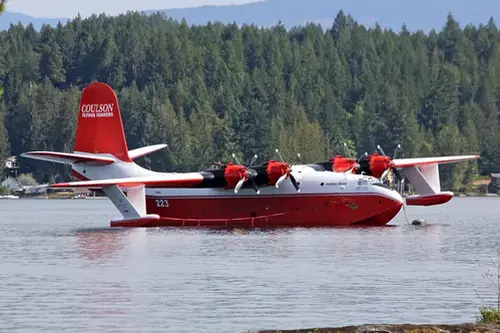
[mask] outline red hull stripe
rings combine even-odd
[[[156,214],[160,216],[160,220],[156,222],[154,226],[199,227],[237,227],[246,228],[309,227],[324,227],[358,225],[382,226],[391,221],[398,214],[403,204],[385,197],[370,195],[343,196],[337,195],[325,195],[319,196],[302,194],[293,197],[248,197],[218,198],[214,197],[198,198],[172,198],[146,197],[147,214]]]

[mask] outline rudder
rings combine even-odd
[[[86,87],[83,92],[80,103],[79,116],[77,125],[74,152],[98,154],[110,154],[122,161],[128,162],[132,162],[129,155],[117,96],[113,89],[108,85],[102,82],[95,82]]]

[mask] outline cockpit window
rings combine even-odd
[[[390,189],[389,186],[388,186],[385,184],[381,182],[377,182],[372,184],[374,186],[379,186],[385,188]]]
[[[380,182],[377,178],[371,177],[365,177],[358,180],[358,186],[369,185],[374,184],[372,185],[379,184]]]

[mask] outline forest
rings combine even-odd
[[[268,29],[247,25],[211,23],[201,26],[192,26],[158,14],[148,16],[133,12],[117,16],[95,15],[85,19],[78,17],[56,27],[45,26],[38,32],[31,26],[13,25],[6,31],[0,32],[0,85],[3,91],[0,103],[0,158],[32,150],[72,151],[81,87],[96,80],[108,83],[117,91],[129,149],[151,144],[167,143],[169,148],[140,159],[139,164],[160,171],[197,171],[208,167],[217,161],[230,161],[234,151],[244,163],[257,153],[260,161],[277,157],[274,151],[277,147],[288,162],[305,163],[327,160],[337,154],[355,156],[375,151],[378,143],[390,156],[399,142],[403,148],[397,157],[409,157],[480,153],[481,160],[442,167],[442,187],[455,190],[469,186],[474,176],[487,174],[500,166],[498,109],[500,105],[500,35],[493,19],[484,25],[461,27],[451,14],[443,19],[443,29],[426,34],[421,31],[410,32],[403,24],[400,33],[377,27],[369,29],[357,23],[354,18],[339,11],[332,26],[327,28],[314,24],[285,29],[280,22]],[[46,163],[20,159],[24,171],[33,173],[39,181],[60,181],[70,178],[69,168]]]

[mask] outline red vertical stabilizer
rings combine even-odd
[[[107,84],[100,82],[96,82],[89,85],[83,92],[80,104],[80,109],[77,127],[74,152],[84,152],[96,154],[111,154],[117,158],[125,162],[132,162],[128,154],[128,149],[126,141],[117,97],[113,89]]]

